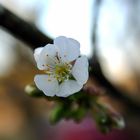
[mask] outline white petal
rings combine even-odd
[[[77,59],[72,69],[72,74],[79,84],[83,84],[82,85],[86,83],[88,79],[89,75],[88,70],[88,60],[86,56],[81,56],[81,57]]]
[[[70,62],[76,59],[80,54],[80,43],[77,41],[73,39],[64,37],[65,36],[59,36],[61,37],[57,37],[54,41],[54,45],[58,46],[59,50],[58,49],[59,53],[59,54],[63,61],[67,61]]]
[[[36,48],[34,52],[34,57],[36,62],[38,62],[39,56],[41,52],[43,49],[43,47],[38,47],[40,48]]]
[[[62,97],[66,97],[75,93],[79,91],[80,91],[80,90],[83,86],[78,84],[75,80],[69,80],[67,81],[66,81],[61,84],[60,85],[59,89],[60,89],[58,93],[55,95]]]
[[[55,65],[55,57],[57,53],[57,47],[55,45],[51,44],[47,44],[43,49],[40,54],[37,62],[37,65],[40,70],[44,70],[48,68],[49,67],[45,64],[51,65],[51,66]]]
[[[51,79],[49,76],[45,75],[36,75],[34,78],[35,83],[38,88],[42,91],[43,91],[45,95],[49,96],[53,96],[56,95],[57,91],[58,93],[59,87],[57,80],[51,77]]]

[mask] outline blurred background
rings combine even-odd
[[[116,140],[120,139],[127,140],[133,139],[140,140],[139,129],[140,131],[139,114],[125,114],[126,128],[121,131],[114,131],[106,135],[101,134],[96,128],[94,122],[90,116],[86,117],[81,123],[77,124],[72,121],[67,121],[63,120],[58,124],[54,126],[50,125],[48,119],[49,111],[54,104],[43,99],[36,99],[27,96],[24,91],[24,87],[28,84],[33,82],[34,75],[38,72],[36,68],[33,56],[33,51],[25,44],[17,39],[1,28],[0,29],[0,140],[94,140]],[[137,104],[140,104],[140,38],[140,19],[139,15],[140,9],[140,1],[136,0],[100,0],[99,11],[96,31],[97,39],[97,45],[99,60],[105,75],[114,86],[125,93]],[[96,0],[87,0],[89,1],[81,0],[0,0],[0,3],[5,7],[26,21],[36,25],[42,32],[52,38],[62,35],[74,38],[81,43],[81,50],[82,54],[86,55],[90,58],[93,54],[92,36],[95,29],[93,28],[94,22],[94,17],[93,19],[95,4]],[[125,112],[120,105],[116,107],[120,111]]]

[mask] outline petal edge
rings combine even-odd
[[[89,63],[88,65],[88,60],[86,56],[82,56],[78,58],[75,63],[72,69],[72,74],[79,84],[83,85],[84,84],[87,82],[89,76],[88,67]]]
[[[59,89],[58,82],[55,80],[57,79],[55,79],[51,77],[51,78],[47,75],[37,75],[34,77],[34,81],[37,87],[42,91],[43,91],[46,96],[53,96],[57,94],[55,93],[57,93]]]

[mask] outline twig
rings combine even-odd
[[[0,23],[1,27],[2,27],[13,35],[17,38],[21,40],[29,45],[30,45],[30,47],[34,49],[35,48],[37,47],[46,45],[48,43],[52,43],[52,39],[50,39],[50,38],[46,36],[38,30],[35,26],[28,23],[11,12],[5,8],[1,5],[0,6]]]

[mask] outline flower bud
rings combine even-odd
[[[38,90],[36,86],[34,85],[28,85],[25,87],[25,91],[27,94],[28,95],[32,97],[44,97],[44,95],[42,91]]]

